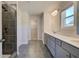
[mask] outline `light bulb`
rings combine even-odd
[[[52,16],[56,16],[58,12],[57,10],[53,11],[51,14]]]

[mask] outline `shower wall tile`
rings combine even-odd
[[[3,42],[3,54],[11,54],[18,49],[16,49],[17,47],[17,36],[15,35],[17,35],[16,31],[17,33],[16,28],[17,25],[16,24],[17,19],[14,12],[13,14],[11,11],[5,12],[6,11],[2,11],[2,28],[3,32],[2,30],[3,34],[3,38],[5,38],[5,42]],[[8,9],[8,8],[11,9],[9,7],[5,7]],[[2,8],[2,10],[3,10],[3,9]]]

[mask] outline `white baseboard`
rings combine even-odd
[[[2,55],[2,58],[8,58],[12,55]]]

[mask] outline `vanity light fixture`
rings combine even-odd
[[[58,14],[58,10],[54,10],[51,14],[52,16],[56,16]]]

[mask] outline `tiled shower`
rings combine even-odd
[[[17,27],[16,28],[17,25],[17,19],[16,14],[17,16],[16,9],[15,11],[12,7],[11,9],[11,6],[17,6],[14,4],[9,5],[7,4],[2,4],[2,35],[4,40],[5,38],[5,40],[2,45],[3,45],[2,48],[3,52],[2,50],[3,54],[11,54],[17,51],[17,31],[16,33]]]

